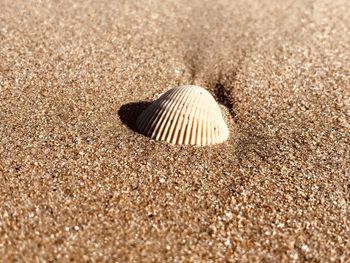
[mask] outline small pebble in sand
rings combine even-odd
[[[137,119],[137,125],[140,132],[156,140],[160,140],[175,144],[189,144],[202,146],[216,144],[224,142],[229,136],[229,130],[224,120],[219,106],[211,94],[205,89],[199,86],[185,85],[171,89],[164,93],[145,110]]]

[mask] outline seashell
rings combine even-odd
[[[140,132],[156,140],[164,141],[175,144],[187,144],[203,146],[221,143],[227,139],[229,135],[229,130],[224,120],[219,106],[211,94],[205,89],[198,86],[190,85],[185,85],[170,89],[164,93],[146,109],[141,113],[136,122],[137,127]]]

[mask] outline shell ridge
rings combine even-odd
[[[188,123],[187,127],[185,131],[184,138],[184,143],[187,144],[191,144],[191,134],[195,120],[196,113],[198,109],[198,105],[200,100],[198,96],[192,96],[195,98],[193,104],[192,110],[192,114],[188,114]]]
[[[162,101],[158,100],[155,103],[156,108],[152,113],[151,115],[150,113],[150,117],[147,123],[146,124],[145,129],[144,127],[146,135],[149,135],[151,131],[152,127],[152,124],[157,115],[157,114],[160,110],[160,107],[159,107]]]
[[[155,127],[152,133],[151,138],[153,138],[157,139],[157,135],[159,135],[159,130],[161,127],[162,122],[163,124],[163,120],[168,112],[167,107],[171,102],[170,100],[163,100],[165,101],[164,106],[162,110],[159,114],[159,118],[158,116],[157,120],[155,124]]]
[[[187,101],[186,108],[182,115],[183,117],[183,122],[181,126],[179,127],[181,128],[179,134],[179,136],[177,142],[179,144],[187,144],[184,136],[186,131],[189,124],[189,120],[191,116],[191,112],[192,112],[195,106],[195,103],[197,99],[197,96],[195,96],[192,94],[188,99]],[[191,105],[192,103],[193,105],[193,106]]]
[[[196,132],[196,144],[201,145],[202,145],[202,119],[203,111],[201,106],[199,109],[198,120],[198,124]]]
[[[207,114],[208,114],[207,129],[206,133],[207,135],[207,143],[208,145],[211,144],[212,140],[212,115],[210,109]]]
[[[168,97],[174,92],[173,90],[169,90],[169,92],[167,92],[158,98],[157,101],[159,101],[158,106],[158,110],[154,113],[154,117],[151,122],[150,120],[150,125],[148,129],[152,134],[155,128],[154,126],[157,121],[159,118],[164,109],[163,107],[166,102]]]
[[[151,104],[139,117],[138,119],[139,121],[138,126],[140,127],[140,131],[143,133],[145,133],[145,126],[147,126],[147,124],[152,115],[156,110],[156,106],[155,104]]]
[[[191,97],[191,93],[186,91],[184,87],[184,95],[182,98],[182,100],[178,101],[178,105],[179,107],[174,117],[174,124],[170,130],[170,134],[169,141],[175,144],[179,135],[179,126],[181,125],[182,121],[182,114],[183,110],[185,107],[186,103],[185,103],[189,98],[190,95]],[[188,88],[191,89],[193,88]]]
[[[157,116],[157,114],[161,109],[159,106],[162,101],[165,101],[160,97],[167,97],[164,95],[170,95],[168,94],[175,92],[171,89],[162,95],[148,107],[145,111],[145,112],[147,115],[143,122],[139,123],[140,129],[144,134],[149,135],[150,130],[153,119]],[[141,114],[139,118],[141,118],[143,117]],[[156,109],[152,109],[153,106]]]
[[[169,130],[172,124],[172,121],[174,117],[175,112],[174,109],[177,104],[177,101],[182,98],[185,94],[184,95],[184,90],[181,89],[176,95],[173,99],[172,97],[173,104],[172,102],[171,108],[169,108],[169,113],[166,119],[166,126],[165,124],[164,129],[162,132],[161,139],[159,140],[163,140],[167,141],[167,136],[169,132]]]
[[[171,114],[172,110],[174,107],[176,103],[176,101],[182,93],[180,92],[174,92],[167,98],[170,102],[168,107],[167,110],[165,110],[162,117],[159,122],[160,127],[159,128],[157,132],[156,139],[159,139],[161,135],[165,132],[163,130],[169,117]],[[173,97],[170,96],[175,96]]]
[[[155,127],[152,129],[152,133],[150,137],[153,138],[157,132],[157,130],[159,126],[160,120],[165,113],[167,108],[166,105],[172,101],[167,98],[170,96],[175,92],[174,90],[170,90],[171,92],[163,95],[168,95],[166,96],[161,96],[158,100],[162,101],[161,102],[159,106],[160,110],[156,113],[156,117],[153,121],[151,125]]]
[[[171,134],[173,127],[176,123],[176,115],[178,111],[179,110],[175,110],[178,105],[178,101],[180,100],[181,101],[186,94],[185,90],[183,89],[179,89],[179,96],[178,96],[172,100],[174,101],[172,108],[171,107],[171,112],[168,119],[167,120],[167,125],[165,126],[161,140],[166,140],[164,141],[170,142],[168,136],[169,138],[169,134]]]

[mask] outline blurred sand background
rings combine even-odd
[[[48,1],[0,0],[0,260],[6,262],[82,261],[142,262],[347,262],[350,255],[350,0],[293,0],[145,1],[113,0],[91,1]],[[195,84],[204,86],[223,104],[222,108],[231,131],[231,137],[225,144],[211,147],[181,147],[153,141],[133,130],[133,120],[144,106],[169,88],[182,84]]]

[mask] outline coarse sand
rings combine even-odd
[[[0,0],[0,262],[314,262],[350,262],[350,0],[211,0],[142,0],[57,1]],[[220,103],[230,130],[230,139],[223,144],[210,147],[176,146],[152,140],[134,131],[134,120],[142,109],[167,89],[183,84],[192,84],[206,87]]]

